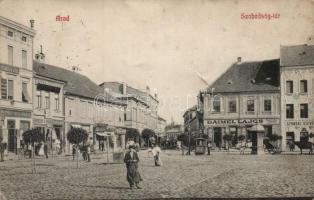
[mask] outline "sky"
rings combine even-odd
[[[293,45],[306,43],[308,37],[314,35],[314,0],[220,0],[117,0],[26,0],[0,0],[0,15],[28,26],[30,19],[34,19],[36,34],[34,42],[34,53],[39,52],[41,44],[46,57],[46,63],[70,69],[74,66],[79,67],[80,72],[99,84],[105,81],[114,81],[125,82],[131,86],[144,90],[148,85],[152,94],[157,93],[159,100],[159,115],[168,121],[172,119],[179,124],[183,122],[183,114],[186,109],[196,104],[198,91],[205,89],[231,66],[236,61],[237,57],[242,57],[242,61],[252,61],[279,58],[280,45]],[[271,14],[279,14],[279,18],[269,20],[265,19],[241,19],[241,14],[248,15],[252,13]],[[69,16],[71,20],[64,22],[56,21],[57,15],[64,16]]]

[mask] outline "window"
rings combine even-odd
[[[45,108],[48,109],[50,108],[50,97],[49,92],[45,97]]]
[[[28,41],[27,40],[27,37],[26,36],[22,36],[21,40],[24,42]]]
[[[29,96],[27,88],[27,83],[23,82],[22,85],[22,101],[24,102],[28,102],[29,100]]]
[[[229,103],[229,111],[230,113],[234,113],[237,112],[236,109],[237,111],[236,106],[236,100],[230,100]]]
[[[13,47],[12,46],[8,46],[8,64],[13,65]]]
[[[289,94],[293,93],[293,81],[286,81],[286,93],[290,93]]]
[[[264,111],[269,112],[273,111],[272,110],[271,100],[269,99],[265,100],[264,101]]]
[[[248,99],[247,102],[247,111],[250,112],[254,112],[254,99]]]
[[[308,118],[308,104],[300,104],[300,118]]]
[[[27,51],[23,50],[22,51],[22,66],[23,68],[27,68]]]
[[[42,92],[38,91],[36,96],[37,100],[37,108],[41,108],[42,106],[41,93]]]
[[[1,98],[3,99],[7,99],[7,79],[1,79]]]
[[[10,29],[7,33],[8,36],[13,37],[14,34],[12,30],[11,32]]]
[[[308,91],[307,84],[307,80],[301,80],[300,83],[300,92],[303,93],[307,93]]]
[[[294,105],[292,104],[286,104],[286,118],[291,118],[289,119],[294,118]]]
[[[59,110],[59,96],[57,93],[55,96],[55,110]]]
[[[215,97],[217,98],[214,98],[213,105],[213,112],[220,112],[221,110],[220,98],[219,97]]]
[[[9,100],[13,100],[14,98],[14,84],[13,80],[8,80],[8,98]]]

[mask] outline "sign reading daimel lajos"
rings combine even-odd
[[[233,125],[244,125],[265,124],[265,125],[270,124],[279,124],[279,119],[216,119],[212,120],[205,120],[207,125],[212,126],[216,126]]]

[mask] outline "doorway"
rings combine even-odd
[[[7,121],[8,133],[8,151],[12,152],[16,152],[17,144],[17,138],[15,126],[15,120],[9,120]]]
[[[222,135],[222,131],[221,128],[217,128],[219,127],[215,128],[214,129],[214,142],[216,146],[217,147],[221,148]]]
[[[257,132],[253,131],[255,132],[250,132],[252,145],[252,154],[257,154],[258,139],[257,138]]]

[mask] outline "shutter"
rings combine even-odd
[[[3,99],[7,99],[7,79],[1,79],[1,98]]]

